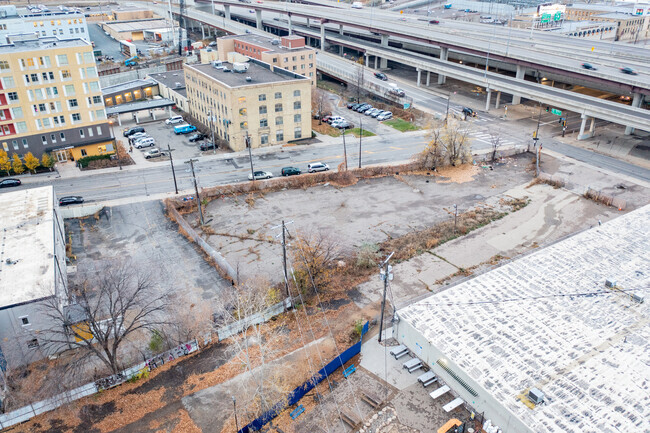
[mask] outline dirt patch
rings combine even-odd
[[[437,174],[443,178],[442,180],[438,180],[438,182],[443,183],[464,183],[473,181],[476,176],[481,170],[478,166],[466,165],[455,167],[444,167],[437,170]]]
[[[116,405],[114,401],[109,401],[100,405],[91,404],[83,406],[80,410],[78,415],[82,422],[72,431],[75,433],[100,433],[101,430],[91,427],[95,424],[112,414],[116,412]]]
[[[112,431],[112,433],[130,433],[161,432],[171,433],[180,421],[179,416],[179,411],[183,410],[183,406],[179,399],[173,402],[145,415],[141,418],[132,423]]]

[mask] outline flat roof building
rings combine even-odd
[[[48,10],[21,8],[14,6],[0,6],[0,43],[6,43],[10,41],[7,38],[13,35],[28,33],[35,33],[40,37],[59,37],[60,39],[73,38],[80,38],[85,40],[89,40],[89,34],[86,19],[83,13],[73,11],[68,9],[64,10],[58,9]]]
[[[399,310],[393,335],[412,350],[444,382],[477,413],[483,413],[506,433],[648,432],[650,428],[650,302],[644,302],[650,287],[650,205],[580,233],[415,303]]]
[[[151,74],[147,77],[158,83],[159,92],[162,97],[174,101],[177,107],[184,112],[188,112],[189,108],[188,109],[187,91],[185,83],[185,79],[183,71],[167,71],[169,72]]]
[[[313,48],[306,46],[304,37],[294,35],[284,36],[280,38],[270,38],[252,34],[226,36],[217,39],[217,51],[221,61],[233,61],[228,57],[229,53],[235,52],[293,72],[308,77],[313,85],[316,86],[316,52]]]
[[[0,193],[0,229],[3,239],[0,245],[0,334],[0,365],[4,359],[10,366],[22,365],[43,357],[39,341],[39,332],[51,326],[44,315],[40,313],[39,302],[54,296],[61,296],[65,293],[67,282],[65,239],[63,220],[58,211],[58,204],[52,186],[43,187]]]
[[[252,59],[246,63],[185,64],[184,67],[189,113],[206,127],[214,129],[215,136],[224,141],[234,150],[242,150],[246,148],[247,133],[253,148],[270,146],[311,137],[311,84],[308,78],[281,68],[276,68],[266,63]]]

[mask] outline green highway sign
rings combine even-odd
[[[556,115],[560,116],[562,115],[562,111],[558,110],[553,108],[552,110],[551,108],[551,113],[552,113]]]
[[[559,11],[554,14],[553,19],[555,21],[560,21],[562,17],[562,12]]]
[[[551,18],[552,17],[550,13],[543,13],[541,16],[541,23],[546,23],[550,22]]]

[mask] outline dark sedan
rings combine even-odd
[[[60,206],[64,206],[74,204],[80,204],[84,202],[84,201],[83,197],[79,196],[64,196],[66,197],[61,197],[59,200],[59,204]]]
[[[383,81],[386,81],[388,79],[386,75],[383,73],[379,72],[375,72],[374,75],[377,78]]]
[[[622,73],[630,75],[638,75],[638,73],[631,68],[629,67],[622,67],[620,70]]]
[[[206,135],[201,133],[197,133],[189,137],[189,141],[191,142],[195,142],[203,140],[206,138]]]
[[[21,186],[21,182],[19,179],[11,178],[6,178],[8,179],[1,180],[0,183],[0,188]]]

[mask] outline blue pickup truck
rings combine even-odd
[[[176,135],[183,134],[188,134],[188,133],[196,131],[198,129],[194,126],[189,124],[182,124],[184,125],[179,125],[173,128]]]

